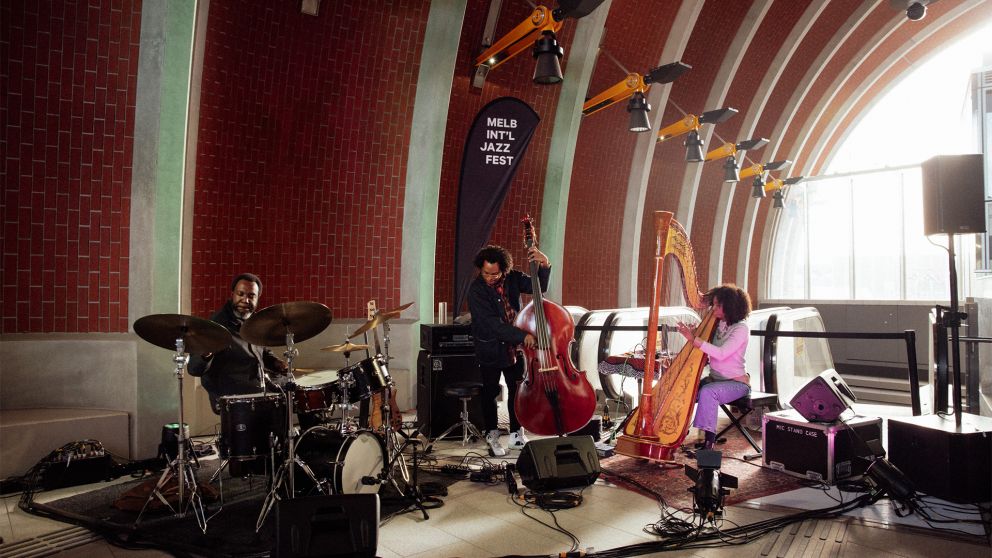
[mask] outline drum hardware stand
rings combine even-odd
[[[190,356],[185,352],[185,341],[180,337],[175,341],[176,350],[173,359],[178,386],[179,398],[179,428],[177,457],[169,463],[156,485],[150,493],[135,522],[135,527],[139,524],[149,504],[156,498],[172,511],[176,517],[184,518],[190,507],[202,532],[206,533],[208,519],[205,514],[203,503],[200,496],[193,466],[186,454],[186,443],[183,392],[183,376]],[[161,491],[174,476],[177,480],[178,498],[177,508],[173,508]],[[189,491],[189,496],[187,501],[186,494],[187,487]]]
[[[341,387],[341,391],[342,401],[341,405],[342,411],[342,417],[339,430],[343,434],[352,433],[358,429],[354,419],[350,413],[353,409],[353,405],[350,401],[349,396],[349,390],[355,383],[352,373],[347,371],[343,374],[339,374],[338,382]],[[347,364],[345,370],[348,370]]]
[[[278,492],[288,478],[288,499],[295,499],[295,481],[293,464],[297,464],[313,478],[313,474],[309,468],[296,454],[296,448],[297,428],[293,426],[294,406],[293,388],[295,390],[294,359],[300,354],[294,343],[294,333],[286,331],[286,351],[282,354],[286,357],[288,369],[287,374],[288,381],[285,386],[285,392],[287,415],[288,442],[287,447],[287,457],[274,473],[272,485],[263,503],[261,511],[256,523],[256,532],[259,532],[274,505],[280,498]]]
[[[423,504],[424,498],[420,490],[418,480],[418,456],[417,445],[422,442],[417,439],[407,438],[400,449],[384,469],[383,473],[384,477],[383,481],[388,480],[400,496],[400,500],[410,501],[422,513],[425,520],[429,520],[429,516],[427,510]],[[413,451],[412,455],[413,461],[412,485],[407,477],[403,479],[407,489],[402,490],[399,486],[395,477],[392,473],[398,461],[402,463],[403,459],[402,449],[408,445],[413,445]]]

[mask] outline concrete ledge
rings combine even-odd
[[[25,408],[25,409],[0,409],[0,478],[22,475],[52,451],[70,442],[87,439],[99,440],[108,452],[126,459],[130,459],[130,421],[128,412],[115,410],[78,408]]]

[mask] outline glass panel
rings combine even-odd
[[[785,210],[780,213],[771,262],[771,271],[769,283],[770,298],[799,299],[807,298],[805,290],[807,270],[807,262],[805,208],[805,188],[790,187],[789,198]],[[771,203],[770,199],[761,203]]]
[[[813,181],[806,184],[809,223],[808,227],[809,245],[809,268],[810,298],[833,300],[851,298],[851,243],[852,225],[851,221],[850,180],[846,179]]]
[[[905,296],[906,300],[949,300],[950,294],[946,235],[925,236],[923,232],[922,180],[919,169],[904,171],[904,198],[906,258]]]
[[[887,172],[857,176],[851,180],[855,201],[853,205],[854,221],[854,269],[855,287],[854,298],[862,300],[897,300],[901,298],[901,284],[902,226],[901,181],[899,173]]]

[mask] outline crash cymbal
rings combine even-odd
[[[187,315],[171,314],[156,314],[142,317],[134,323],[135,333],[144,340],[156,346],[175,351],[176,347],[176,340],[182,338],[184,343],[184,348],[187,353],[207,353],[220,351],[229,346],[232,340],[230,332],[222,326],[212,321]]]
[[[340,352],[352,352],[358,350],[365,350],[369,348],[369,346],[365,344],[354,344],[349,341],[341,344],[324,347],[320,349],[321,351]]]
[[[398,316],[402,311],[407,309],[411,307],[415,302],[410,302],[393,309],[381,313],[383,314],[394,313]]]
[[[364,333],[377,327],[389,319],[390,318],[383,318],[383,314],[379,314],[363,324],[350,335],[349,334],[348,339],[354,338]]]
[[[251,315],[241,328],[240,333],[241,337],[253,344],[263,346],[286,346],[286,333],[294,333],[294,343],[298,343],[315,336],[322,332],[330,324],[332,317],[330,309],[319,303],[308,301],[298,301],[274,305],[263,309]]]

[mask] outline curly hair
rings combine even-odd
[[[489,262],[497,264],[501,272],[505,273],[512,269],[513,265],[513,259],[509,251],[502,247],[495,245],[488,245],[480,250],[476,255],[474,261],[474,266],[478,269],[482,269],[485,262]]]
[[[733,324],[743,320],[751,313],[751,302],[748,293],[734,284],[728,283],[710,289],[705,295],[705,299],[711,304],[715,301],[719,302],[723,310],[725,322],[729,324]]]

